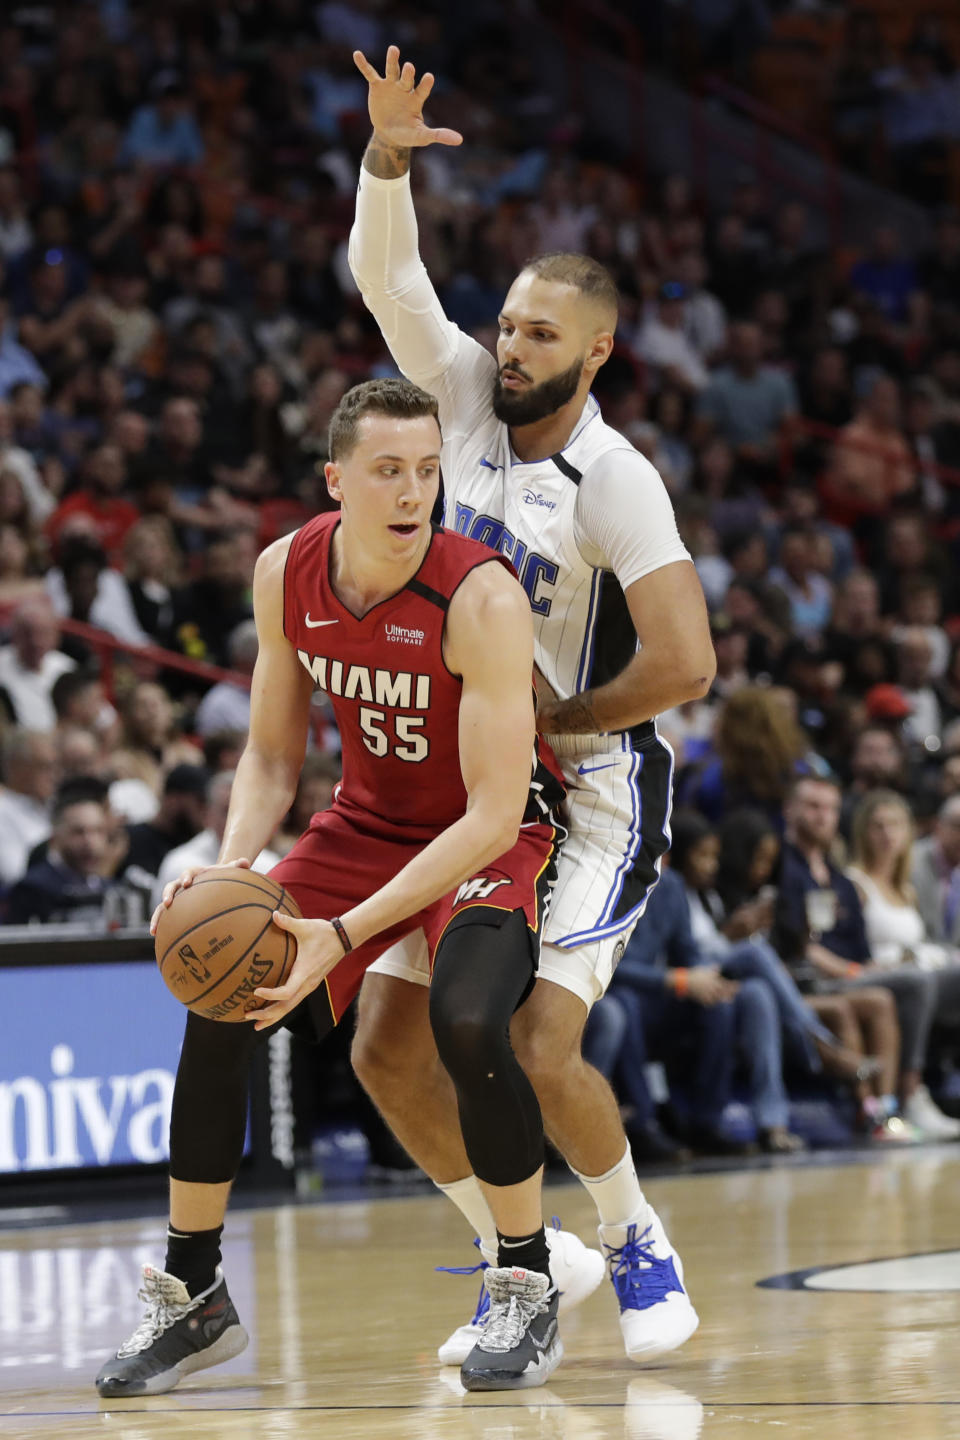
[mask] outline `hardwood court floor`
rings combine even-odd
[[[545,1389],[465,1397],[455,1371],[439,1369],[434,1348],[472,1309],[475,1281],[433,1273],[435,1263],[469,1263],[472,1255],[460,1217],[438,1197],[317,1204],[234,1213],[229,1228],[224,1261],[233,1296],[251,1336],[250,1350],[226,1366],[194,1376],[172,1394],[125,1402],[101,1402],[90,1384],[103,1356],[137,1324],[138,1266],[162,1259],[160,1223],[137,1221],[0,1231],[0,1436],[28,1440],[58,1436],[126,1440],[271,1440],[276,1437],[386,1440],[722,1440],[765,1435],[840,1440],[960,1438],[960,1147],[871,1156],[864,1163],[785,1163],[777,1168],[663,1178],[647,1186],[683,1256],[702,1327],[687,1346],[648,1370],[632,1366],[622,1354],[613,1298],[606,1285],[561,1327],[568,1355]],[[593,1211],[579,1186],[550,1189],[546,1205],[588,1240]],[[758,1288],[759,1281],[818,1268],[802,1288]],[[888,1266],[866,1263],[920,1254],[932,1257]]]

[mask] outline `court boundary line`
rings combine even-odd
[[[189,1412],[197,1415],[335,1413],[417,1412],[435,1414],[459,1412],[466,1407],[453,1404],[438,1406],[411,1402],[381,1405],[334,1405],[209,1407],[205,1406],[189,1407]],[[705,1410],[842,1408],[960,1408],[960,1399],[926,1400],[835,1400],[789,1401],[732,1400],[710,1401],[688,1396],[701,1404]],[[0,1419],[81,1418],[107,1414],[116,1415],[185,1414],[184,1407],[154,1408],[125,1406],[121,1409],[101,1408],[77,1411],[34,1412],[30,1411],[0,1412]],[[582,1409],[642,1410],[647,1409],[683,1409],[687,1406],[679,1401],[555,1401],[545,1401],[536,1407],[561,1410]],[[498,1402],[469,1406],[465,1408],[491,1410],[527,1410],[535,1403],[528,1399],[521,1403]]]

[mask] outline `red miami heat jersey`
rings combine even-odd
[[[330,546],[340,519],[338,512],[316,516],[294,535],[287,557],[284,578],[284,632],[315,684],[329,695],[341,736],[344,773],[335,804],[375,824],[426,837],[450,826],[466,812],[467,796],[459,764],[459,711],[462,682],[445,667],[442,650],[447,609],[456,590],[471,570],[488,563],[510,564],[483,545],[436,526],[422,566],[403,588],[358,619],[339,600],[330,581]],[[540,818],[561,800],[563,792],[556,760],[541,739],[532,757],[530,798],[525,819]]]

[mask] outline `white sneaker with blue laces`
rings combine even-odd
[[[642,1363],[681,1346],[697,1329],[699,1319],[684,1286],[682,1261],[671,1245],[657,1214],[648,1206],[645,1226],[640,1222],[623,1226],[600,1225],[599,1235],[620,1309],[620,1324],[627,1356]]]
[[[603,1280],[606,1267],[603,1256],[596,1250],[588,1247],[574,1234],[560,1228],[559,1221],[554,1220],[554,1228],[547,1228],[545,1233],[550,1254],[550,1269],[559,1297],[559,1312],[563,1314],[578,1305],[597,1289]],[[490,1298],[485,1284],[481,1280],[481,1291],[475,1314],[469,1322],[458,1327],[438,1349],[438,1358],[442,1365],[462,1365],[477,1344],[487,1320]],[[465,1275],[483,1272],[498,1260],[496,1255],[472,1267],[436,1267],[446,1273]]]

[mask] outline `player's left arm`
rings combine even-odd
[[[499,563],[491,562],[470,572],[453,597],[447,615],[444,656],[449,669],[463,678],[458,730],[460,767],[468,798],[466,813],[438,836],[377,892],[339,917],[353,949],[436,901],[512,848],[517,839],[529,793],[535,732],[532,684],[533,627],[529,601],[516,580]],[[277,913],[275,923],[297,936],[298,955],[286,986],[254,992],[267,1004],[250,1016],[259,1030],[275,1023],[302,1001],[344,956],[343,944],[327,921],[295,920]]]
[[[546,734],[610,732],[628,729],[676,705],[705,696],[715,675],[716,663],[705,602],[697,572],[680,539],[669,497],[657,472],[637,451],[612,451],[584,475],[578,496],[578,536],[589,555],[611,568],[621,583],[640,648],[618,675],[603,685],[563,700],[543,693],[538,708],[538,727]]]

